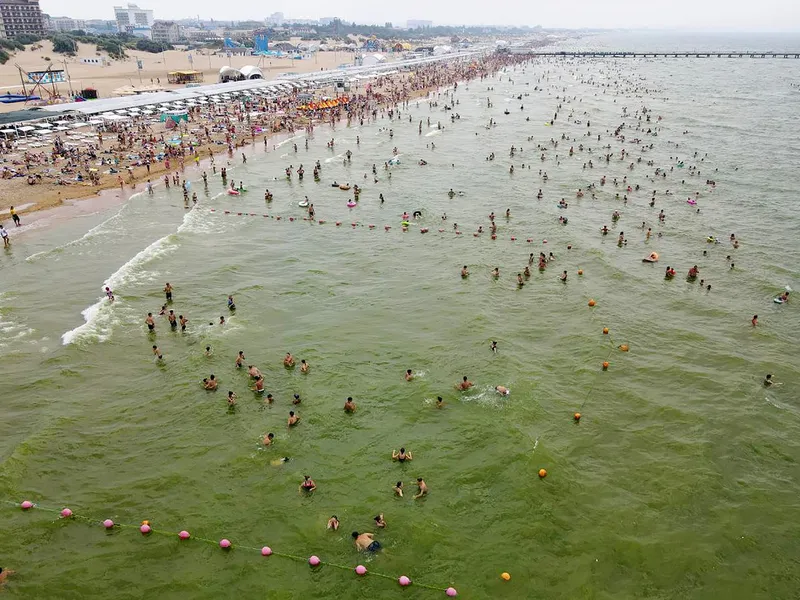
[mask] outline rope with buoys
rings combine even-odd
[[[275,221],[302,222],[301,221],[322,225],[329,222],[323,219],[314,219],[307,216],[300,217],[275,215],[240,211],[224,209],[213,209],[206,209],[212,213],[230,216],[251,217],[261,217],[271,219]],[[370,230],[380,229],[376,224],[365,224],[361,222],[355,221],[350,223],[351,229],[362,228]],[[488,234],[485,232],[473,232],[472,235],[475,238],[487,237],[492,240],[499,239],[497,234]],[[463,235],[463,231],[441,228],[436,229],[440,234],[449,231],[454,235],[459,236]],[[410,225],[401,223],[399,227],[401,232],[405,233],[409,231]],[[428,227],[420,227],[419,231],[423,234],[431,232],[433,230]],[[389,232],[394,228],[389,225],[382,225],[384,231]],[[341,221],[333,221],[335,227],[341,227],[344,223]],[[508,239],[513,242],[518,240],[517,236],[511,235]],[[534,238],[525,238],[526,243],[534,243]],[[548,244],[545,238],[541,243]]]
[[[117,523],[110,519],[98,520],[74,513],[70,508],[55,509],[38,505],[28,500],[17,502],[2,500],[4,504],[18,507],[25,511],[33,509],[56,514],[62,519],[80,521],[92,526],[101,526],[108,531],[116,529],[136,529],[144,536],[155,534],[177,539],[181,541],[193,540],[217,546],[223,550],[229,550],[234,548],[258,552],[264,557],[276,556],[302,562],[306,562],[313,568],[324,566],[334,567],[343,570],[355,572],[359,576],[371,575],[385,579],[397,581],[400,586],[405,587],[410,585],[436,591],[443,591],[449,597],[457,597],[457,590],[453,587],[443,588],[413,581],[405,575],[397,577],[369,570],[361,564],[354,567],[343,565],[328,561],[324,561],[315,555],[304,557],[284,552],[273,551],[268,545],[260,548],[238,544],[234,545],[231,541],[226,538],[215,540],[191,535],[188,531],[173,532],[153,528],[148,521],[144,521],[139,525],[124,523]]]

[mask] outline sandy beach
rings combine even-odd
[[[82,64],[81,58],[97,58],[101,56],[94,45],[81,44],[75,57],[52,53],[52,42],[43,40],[41,49],[17,52],[6,64],[0,66],[0,93],[21,93],[20,73],[16,65],[27,71],[45,70],[51,64],[53,69],[64,69],[68,71],[72,89],[76,93],[88,87],[96,89],[100,98],[113,97],[115,91],[126,86],[137,88],[159,85],[167,89],[179,89],[185,86],[167,84],[168,71],[183,70],[197,70],[203,72],[205,84],[217,83],[219,70],[226,65],[240,68],[246,65],[255,65],[261,69],[266,79],[271,79],[280,74],[288,72],[299,73],[334,69],[342,64],[352,65],[356,54],[348,52],[317,52],[309,59],[297,60],[286,58],[247,56],[218,56],[210,50],[185,52],[174,50],[156,54],[128,49],[128,58],[121,61],[110,61],[105,65]],[[21,104],[0,104],[0,112],[7,112],[27,107]],[[58,91],[65,97],[70,94],[70,84],[58,84]],[[141,60],[143,68],[140,73],[137,68],[137,60]]]

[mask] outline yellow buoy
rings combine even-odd
[[[538,474],[540,478],[543,478],[547,476],[547,471],[543,468],[538,471]]]
[[[605,361],[602,364],[602,366],[603,370],[607,370],[609,367],[609,362]]]
[[[595,306],[596,302],[592,299],[591,298],[588,302],[588,306],[593,307]]]
[[[604,335],[607,335],[609,333],[609,329],[604,327],[602,331]]]
[[[581,417],[581,413],[577,412],[575,413],[574,413],[573,417],[576,422],[580,421]]]
[[[619,349],[624,352],[628,352],[629,351],[629,347],[627,344],[623,344],[619,346]]]
[[[501,579],[506,580],[504,581],[509,581],[511,577],[509,573],[507,572],[503,572],[501,575]]]
[[[577,272],[578,275],[581,276],[583,275],[583,270],[581,269],[580,268]]]

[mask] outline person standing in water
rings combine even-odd
[[[165,283],[164,291],[166,299],[167,302],[172,302],[172,295],[173,289],[169,282]]]

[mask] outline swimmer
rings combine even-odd
[[[261,376],[261,374],[260,370],[256,367],[252,365],[248,365],[248,372],[249,376],[253,378],[257,378]],[[242,358],[244,358],[243,355]]]
[[[373,518],[375,522],[377,527],[381,528],[385,528],[387,524],[386,524],[383,514],[378,515]]]
[[[219,325],[225,325],[226,323],[225,318],[224,316],[220,316]]]
[[[7,581],[8,577],[9,577],[15,574],[15,572],[11,570],[5,569],[4,570],[1,566],[0,569],[0,585],[4,585]]]
[[[153,345],[152,348],[153,355],[156,356],[156,360],[159,361],[163,361],[163,356],[160,350],[157,345]]]
[[[304,475],[304,481],[300,484],[299,488],[301,492],[308,492],[308,493],[312,492],[316,489],[316,485],[314,481],[308,475]]]
[[[392,450],[392,459],[402,463],[408,460],[409,462],[414,459],[410,452],[406,452],[405,448],[401,447],[399,452]]]
[[[295,393],[293,396],[292,404],[295,405],[297,405],[301,403],[301,400],[300,395]]]
[[[502,385],[495,386],[495,390],[502,395],[506,396],[510,394],[510,390]]]
[[[209,357],[213,356],[213,352],[211,346],[207,346],[205,349],[204,355],[207,357]]]
[[[499,271],[499,267],[495,267],[492,272],[492,277],[496,279],[498,278],[500,274]]]
[[[259,375],[255,379],[254,385],[250,389],[259,394],[264,393],[264,384],[263,377]]]
[[[424,481],[421,477],[417,479],[418,493],[412,498],[416,499],[420,499],[428,494],[428,487]]]
[[[300,372],[304,373],[308,373],[309,367],[308,363],[304,360],[301,360]]]
[[[461,277],[463,278],[467,278],[469,275],[469,273],[467,265],[464,265],[464,266],[461,271]]]
[[[148,313],[145,322],[147,324],[148,330],[153,333],[155,329],[155,325],[152,313]]]
[[[232,295],[229,295],[227,301],[228,308],[232,311],[236,310],[236,305],[235,307],[234,299]]]
[[[381,545],[378,541],[373,539],[374,534],[370,533],[360,533],[355,531],[351,533],[356,547],[359,551],[366,552],[364,551],[376,552],[381,549]]]
[[[758,315],[754,315],[752,319],[751,318],[751,323],[754,327],[758,325]]]
[[[273,444],[274,438],[274,433],[271,432],[266,434],[263,438],[262,443],[265,446],[270,446]]]
[[[180,316],[178,317],[182,332],[185,332],[188,321],[189,320],[182,315],[178,315]]]
[[[469,389],[470,388],[474,385],[471,381],[469,381],[467,376],[464,376],[461,382],[456,385],[457,389],[464,391]]]
[[[412,381],[414,378],[413,374],[411,369],[408,369],[405,373],[405,375],[404,376],[406,381]]]
[[[498,351],[497,343],[496,341],[492,341],[490,346],[490,350],[496,354]]]
[[[336,531],[337,531],[339,527],[339,521],[336,515],[334,515],[328,520],[326,528],[329,530]]]
[[[394,487],[393,488],[394,494],[399,497],[403,497],[403,486],[402,481],[398,481]]]
[[[290,427],[294,426],[299,422],[300,418],[299,416],[295,415],[294,411],[290,411],[289,416],[287,420],[287,425]]]
[[[522,274],[523,273],[518,273],[517,278],[517,283],[520,288],[524,286],[524,280]]]
[[[245,358],[243,351],[240,350],[237,357],[235,361],[235,364],[236,368],[242,368],[244,364]],[[249,369],[253,368],[254,367],[250,366]]]
[[[290,352],[287,352],[287,353],[283,360],[283,365],[288,368],[292,368],[295,366],[295,362],[294,358]]]
[[[175,315],[173,310],[169,310],[168,319],[171,329],[174,330],[177,328],[177,319]]]
[[[173,288],[168,281],[165,285],[164,290],[167,302],[172,302],[172,296]]]
[[[111,289],[110,288],[106,286],[105,288],[105,292],[107,297],[110,302],[113,302],[115,298],[113,293]]]
[[[210,391],[216,390],[218,385],[218,381],[216,380],[215,375],[211,374],[209,378],[203,380],[203,385],[206,390],[212,390]]]
[[[443,400],[441,396],[437,396],[436,404],[435,404],[438,409],[439,409],[443,408],[443,404],[444,406]]]
[[[272,404],[272,403],[274,399],[273,395],[270,393],[268,393],[265,399],[265,404]]]
[[[235,406],[237,397],[235,393],[232,391],[228,391],[227,402],[230,407]]]
[[[345,402],[344,405],[344,411],[351,414],[355,412],[356,408],[356,406],[354,402],[352,397],[348,397]]]
[[[562,282],[566,282],[567,280],[567,270],[563,271],[559,278]]]

